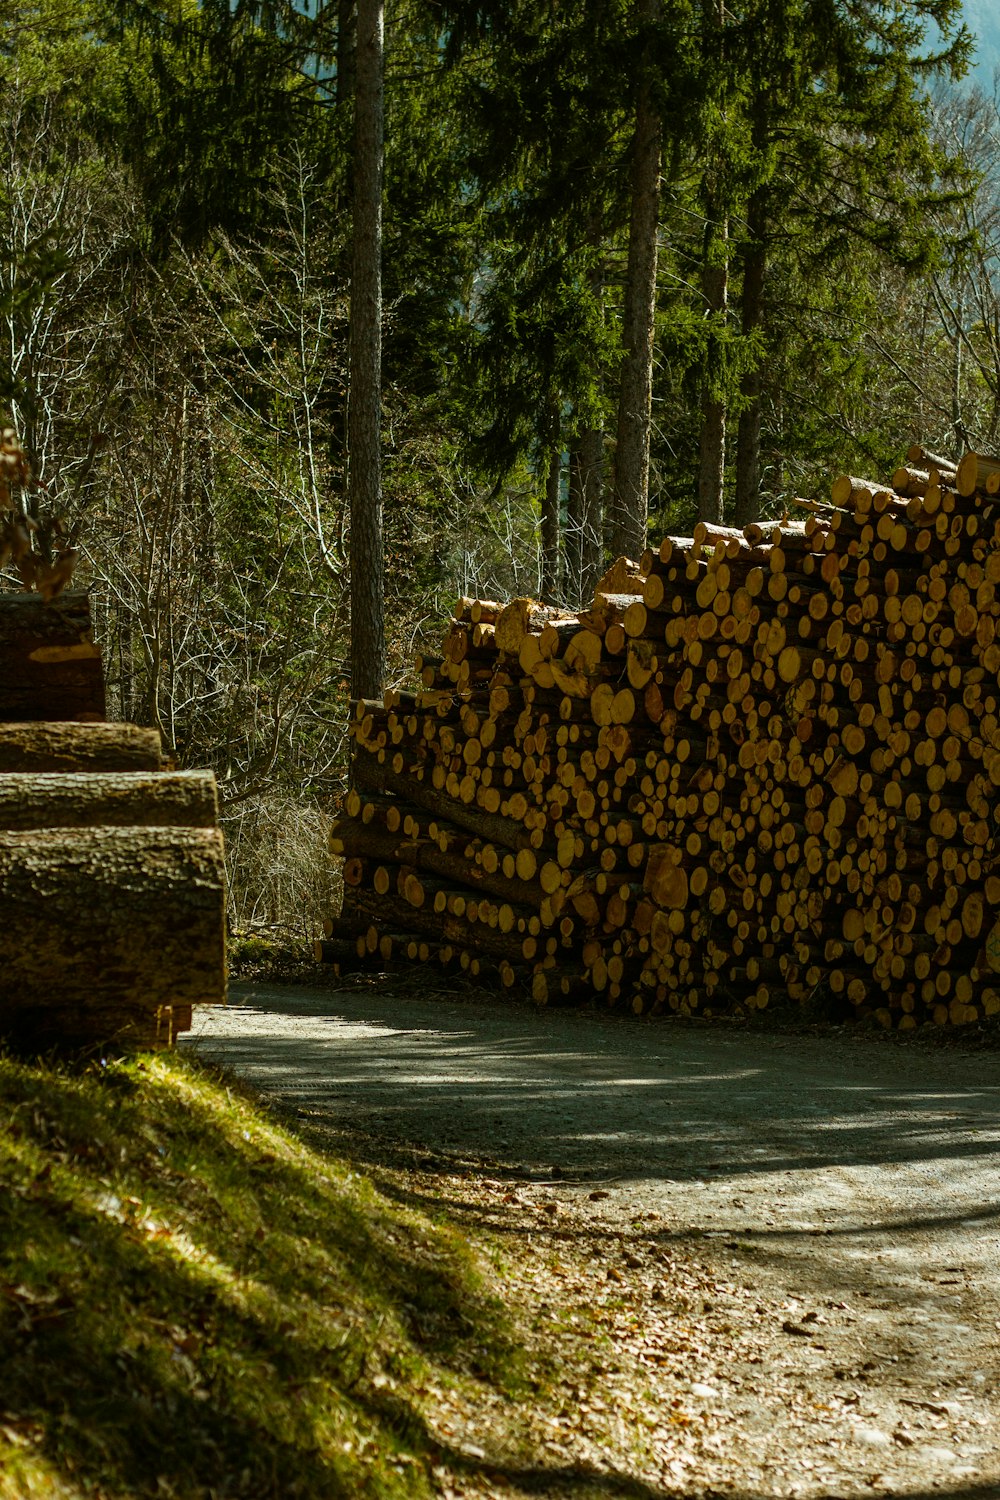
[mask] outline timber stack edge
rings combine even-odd
[[[0,1038],[16,1049],[75,1049],[101,1044],[149,1048],[168,1047],[191,1023],[193,1005],[225,999],[225,888],[223,846],[214,776],[206,772],[178,772],[166,769],[158,731],[105,721],[105,689],[100,652],[92,640],[88,595],[74,592],[47,604],[35,594],[0,595],[0,914],[5,930],[4,964],[0,972]]]
[[[637,1012],[709,1016],[787,1006],[814,1019],[868,1018],[884,1028],[971,1022],[1000,1013],[1000,462],[969,453],[957,467],[915,448],[888,484],[841,475],[827,505],[800,501],[800,519],[731,530],[699,523],[692,538],[668,537],[633,569],[621,559],[578,616],[526,601],[461,600],[438,659],[417,659],[420,689],[354,705],[353,785],[330,845],[343,860],[344,902],[316,956],[348,968],[410,962],[448,964],[497,986],[526,985],[539,1004],[596,997]]]

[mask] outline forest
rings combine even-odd
[[[366,404],[380,443],[386,685],[407,684],[415,651],[438,641],[459,597],[527,595],[585,608],[607,561],[705,521],[740,525],[784,514],[792,498],[828,495],[832,475],[892,472],[913,440],[942,455],[996,451],[1000,426],[1000,105],[963,80],[974,46],[954,0],[389,0],[378,81],[385,140],[381,192],[381,384]],[[0,49],[0,409],[22,439],[37,480],[28,503],[57,516],[82,556],[76,580],[90,588],[113,716],[158,727],[176,764],[215,770],[229,847],[232,924],[312,932],[330,894],[325,828],[345,793],[351,668],[350,446],[352,284],[359,280],[360,34],[382,1],[7,0]]]

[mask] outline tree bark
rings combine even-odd
[[[721,340],[728,309],[728,222],[722,194],[719,189],[720,168],[713,163],[706,171],[703,189],[705,200],[705,225],[702,273],[702,291],[708,334],[702,381],[698,490],[699,520],[720,525],[723,521],[726,448],[726,402],[722,387]],[[724,50],[724,13],[721,0],[713,0],[712,5],[705,8],[706,48],[722,62]]]
[[[541,522],[541,597],[544,602],[554,603],[559,594],[559,520],[562,467],[562,453],[558,443],[551,453],[544,492]]]
[[[159,732],[129,724],[96,723],[79,725],[59,722],[0,723],[0,775],[15,772],[153,772],[162,769],[163,757]]]
[[[760,505],[760,449],[762,402],[762,374],[760,364],[755,364],[743,377],[741,391],[745,404],[739,420],[737,446],[735,524],[742,527],[758,520]],[[762,324],[764,312],[764,285],[766,269],[766,247],[764,237],[766,226],[766,195],[762,188],[752,195],[748,213],[749,242],[744,257],[743,281],[741,297],[741,326],[744,340],[752,339]]]
[[[657,249],[662,141],[662,120],[654,97],[652,47],[644,46],[637,104],[632,167],[632,197],[628,257],[623,313],[623,355],[617,433],[613,513],[610,534],[612,554],[638,558],[646,547],[656,288]],[[660,0],[636,0],[636,18],[640,28],[647,29],[660,18]]]
[[[578,439],[569,456],[568,496],[567,501],[567,523],[564,538],[564,591],[566,599],[573,607],[579,608],[581,603],[582,577],[583,493],[583,475],[580,448]]]
[[[351,683],[354,696],[373,697],[382,693],[385,670],[380,411],[381,379],[381,265],[384,104],[383,89],[384,0],[358,0],[357,27],[354,158],[354,210],[349,355],[348,486],[350,513],[351,629]]]
[[[702,390],[699,477],[699,520],[719,525],[723,522],[726,443],[726,402],[719,393],[720,363],[718,331],[725,319],[728,305],[728,266],[724,252],[717,247],[728,242],[727,228],[724,219],[720,225],[713,222],[716,206],[714,199],[710,199],[708,207],[709,220],[706,230],[705,262],[702,275],[702,287],[707,316],[711,321]]]
[[[603,572],[603,525],[605,460],[604,455],[604,432],[599,428],[587,430],[581,437],[579,454],[580,458],[582,498],[580,595],[582,607],[589,607],[597,584]]]
[[[167,773],[114,773],[89,771],[74,773],[5,773],[0,780],[0,830],[13,831],[102,827],[163,827],[214,828],[218,822],[218,800],[215,779],[210,772],[195,771]]]
[[[82,722],[103,720],[106,708],[101,653],[92,638],[89,597],[83,592],[72,592],[47,603],[35,593],[0,594],[0,719],[11,721],[63,720]]]
[[[702,417],[699,480],[699,519],[718,524],[722,523],[724,515],[724,490],[726,415],[726,403],[705,393],[702,400]]]
[[[0,914],[5,932],[4,961],[0,978],[0,1030],[15,1043],[105,1041],[142,1045],[153,1044],[158,1030],[158,1011],[225,1000],[225,887],[222,835],[213,829],[93,828],[0,833]]]

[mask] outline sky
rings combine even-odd
[[[969,28],[978,38],[978,50],[968,77],[988,92],[992,92],[994,71],[1000,61],[1000,0],[964,0],[964,17]]]

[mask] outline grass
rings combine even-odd
[[[488,1275],[459,1234],[381,1195],[351,1164],[314,1149],[231,1080],[185,1057],[160,1055],[73,1065],[0,1061],[0,1497],[184,1497],[419,1497],[433,1492],[432,1469],[443,1455],[425,1416],[443,1390],[512,1395],[522,1379],[519,1349]]]

